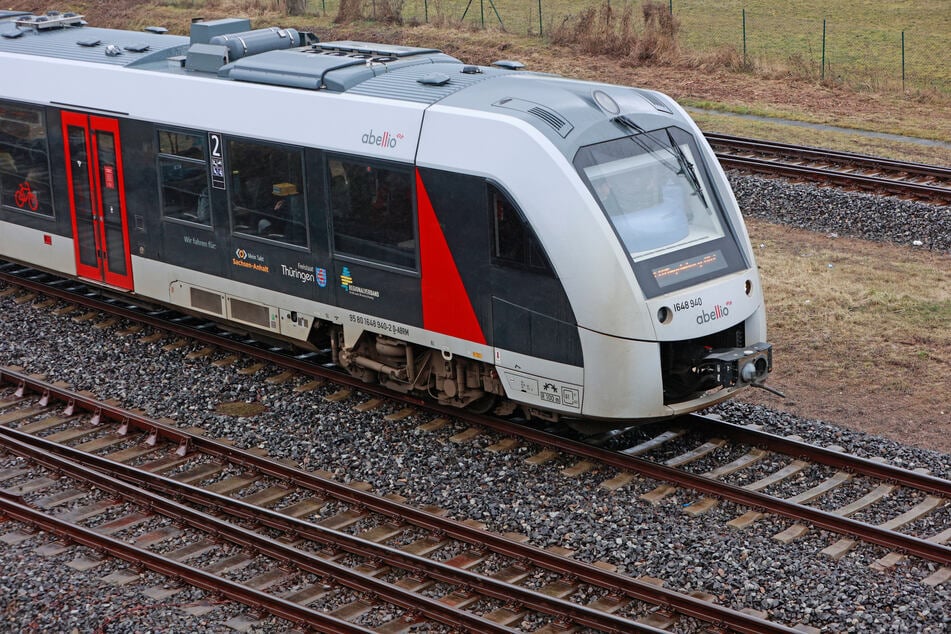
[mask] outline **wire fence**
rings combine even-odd
[[[756,8],[746,9],[739,0],[653,0],[668,7],[678,24],[677,43],[682,54],[693,56],[723,56],[724,51],[733,51],[748,68],[791,73],[796,76],[882,91],[933,91],[951,95],[951,61],[946,28],[883,28],[877,19],[867,22],[850,16],[826,18],[797,14],[797,3],[758,3]],[[394,11],[406,23],[454,24],[546,38],[555,30],[580,19],[588,9],[597,9],[597,19],[610,20],[630,11],[634,17],[631,25],[635,36],[644,28],[641,13],[644,0],[363,0],[363,14],[370,19],[392,15]],[[343,0],[306,0],[306,12],[335,17]]]

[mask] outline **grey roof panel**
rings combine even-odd
[[[343,41],[322,42],[314,46],[327,51],[337,51],[378,56],[387,56],[399,58],[423,54],[433,54],[442,52],[437,49],[412,47],[392,44],[371,43],[347,40]]]
[[[6,52],[122,66],[140,65],[166,59],[170,56],[180,54],[187,49],[188,37],[80,26],[35,30],[31,28],[18,28],[13,21],[2,21],[0,25],[0,51]],[[110,44],[120,48],[121,54],[114,56],[106,55],[105,50]],[[141,52],[129,51],[125,47],[144,47],[148,48]],[[99,44],[95,46],[81,46],[78,42],[92,42],[97,40]],[[19,37],[13,38],[2,35],[22,32]]]
[[[265,52],[239,59],[221,68],[219,76],[236,80],[338,92],[350,90],[380,75],[404,73],[408,67],[421,66],[431,70],[435,62],[455,62],[456,66],[462,67],[455,59],[447,55],[427,49],[414,49],[420,52],[414,54],[404,53],[399,57],[364,49],[358,52],[339,49],[327,50],[326,45],[319,44],[309,47]]]
[[[468,66],[458,62],[441,62],[415,66],[381,74],[349,89],[347,93],[433,104],[458,91],[495,77],[510,74],[515,71],[491,68]],[[443,83],[420,83],[419,80],[436,73],[448,76],[450,81]],[[462,72],[464,69],[476,69],[480,72]]]

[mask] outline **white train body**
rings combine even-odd
[[[96,283],[307,347],[332,345],[337,363],[365,379],[470,408],[514,403],[535,418],[566,418],[593,429],[660,419],[703,408],[765,378],[771,367],[762,291],[746,229],[726,177],[699,129],[674,101],[656,92],[519,71],[510,62],[491,67],[468,66],[437,51],[349,41],[322,43],[292,30],[250,30],[245,19],[196,23],[191,38],[90,28],[68,15],[45,27],[30,15],[0,22],[0,63],[8,80],[0,92],[0,257]]]

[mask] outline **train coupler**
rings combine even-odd
[[[717,384],[725,388],[746,385],[753,385],[759,387],[772,369],[772,344],[761,342],[741,348],[714,349],[701,360],[700,365],[705,371],[713,374]]]

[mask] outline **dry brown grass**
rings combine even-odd
[[[775,345],[775,369],[769,384],[787,392],[790,400],[783,402],[756,394],[746,398],[810,417],[843,422],[900,440],[951,451],[951,438],[939,432],[951,423],[951,327],[951,255],[828,236],[749,219],[748,224],[758,260],[767,303],[770,341]],[[915,437],[908,437],[913,426]]]
[[[344,24],[366,20],[395,25],[400,25],[404,22],[402,16],[404,0],[340,0],[338,13],[334,19],[335,24]]]
[[[634,4],[626,4],[619,11],[608,2],[583,9],[576,14],[569,14],[549,31],[551,43],[561,46],[570,46],[584,53],[592,55],[609,55],[615,58],[631,57],[637,64],[652,60],[672,59],[678,51],[677,40],[678,22],[670,13],[666,4],[655,0],[646,0],[641,7],[641,25],[636,24]]]
[[[626,56],[630,54],[636,41],[636,35],[633,30],[633,12],[629,4],[618,14],[607,2],[600,7],[589,7],[581,10],[578,14],[566,16],[562,23],[555,27],[551,32],[550,38],[553,44],[564,46],[574,46],[585,53],[598,55],[605,54],[613,54],[619,56]]]

